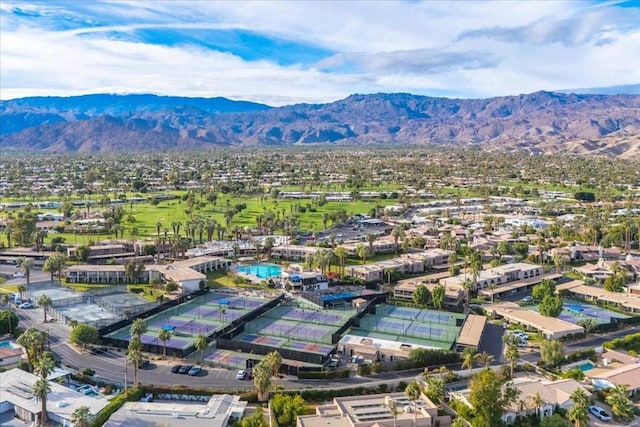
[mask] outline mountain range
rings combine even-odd
[[[328,104],[299,104],[275,108],[262,104],[218,98],[192,98],[149,95],[89,95],[73,97],[31,97],[0,102],[0,150],[90,151],[156,150],[258,145],[339,144],[344,145],[392,144],[448,145],[466,147],[478,147],[489,150],[523,150],[535,153],[603,154],[628,158],[640,158],[640,95],[608,95],[561,93],[540,91],[530,94],[482,99],[459,99],[437,98],[400,93],[387,94],[355,95]]]

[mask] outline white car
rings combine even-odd
[[[17,272],[12,275],[12,278],[24,278],[25,276],[25,274],[21,272]]]
[[[592,405],[587,409],[594,415],[594,416],[602,421],[603,421],[607,422],[611,420],[611,415],[610,415],[602,408],[598,406]]]
[[[526,340],[529,338],[528,334],[527,334],[524,332],[519,330],[515,330],[512,332],[512,334],[518,336],[523,339]]]
[[[24,309],[30,309],[34,307],[34,305],[30,302],[24,302],[18,306],[19,308]]]
[[[236,379],[240,380],[244,380],[246,378],[247,374],[248,373],[244,370],[239,370],[236,375]]]

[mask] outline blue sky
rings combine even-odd
[[[302,102],[330,102],[354,93],[405,92],[434,96],[474,98],[526,93],[537,91],[634,85],[640,84],[640,1],[416,1],[141,1],[84,1],[78,0],[0,1],[0,98],[7,99],[25,96],[72,95],[91,93],[149,93],[189,96],[222,96],[279,105]]]

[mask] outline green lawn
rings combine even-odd
[[[266,288],[259,285],[247,283],[234,283],[233,277],[232,275],[228,275],[226,271],[217,270],[207,273],[207,286],[213,289],[220,288],[250,289],[263,290]]]

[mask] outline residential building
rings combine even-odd
[[[126,402],[119,410],[114,413],[103,426],[107,427],[144,426],[158,426],[165,425],[175,427],[225,427],[229,425],[230,418],[242,419],[247,403],[240,401],[240,396],[225,394],[211,396],[208,400],[203,402],[185,401],[139,402]]]
[[[477,290],[505,285],[511,283],[538,277],[544,275],[543,266],[520,262],[520,263],[507,264],[485,270],[481,270],[477,278]],[[468,272],[459,275],[442,279],[440,282],[446,286],[453,285],[462,286],[463,282],[472,278]]]
[[[550,381],[542,378],[534,377],[526,377],[522,378],[514,378],[509,385],[520,392],[516,401],[503,411],[502,419],[505,424],[513,424],[518,417],[525,417],[536,413],[542,418],[552,415],[559,408],[566,410],[570,409],[574,403],[570,397],[576,390],[581,389],[589,396],[592,394],[576,381],[572,379],[566,379],[555,381]],[[456,391],[451,393],[452,397],[457,398],[472,408],[472,406],[469,401],[470,392],[469,388],[461,391]],[[537,406],[535,400],[539,396],[542,402],[542,406]]]
[[[537,331],[547,339],[557,339],[569,335],[584,333],[584,328],[575,324],[551,317],[547,317],[535,311],[522,307],[517,304],[508,302],[497,304],[492,304],[484,308],[487,314],[497,317],[503,318],[511,323],[517,323],[525,326],[526,328]]]
[[[444,427],[450,426],[451,422],[450,416],[438,416],[438,407],[423,394],[414,402],[403,392],[396,393],[335,398],[331,404],[317,406],[315,415],[298,416],[297,427],[317,427],[329,425],[333,427],[368,427],[375,426],[384,427],[388,426],[407,427],[430,427],[438,425]],[[395,403],[398,413],[395,418],[390,409],[391,403]]]
[[[25,422],[39,424],[42,414],[42,403],[31,393],[39,377],[23,370],[15,368],[0,373],[0,417],[4,418],[11,414]],[[84,406],[89,408],[92,418],[108,405],[109,401],[105,397],[90,396],[68,388],[53,381],[49,381],[50,391],[47,396],[47,414],[49,420],[64,427],[72,427],[71,415],[75,409]]]
[[[590,301],[607,303],[618,306],[625,311],[632,313],[640,313],[640,294],[630,292],[626,293],[618,292],[611,292],[599,287],[585,285],[584,282],[576,280],[559,286],[562,287],[555,289],[558,291],[563,291],[576,298]]]

